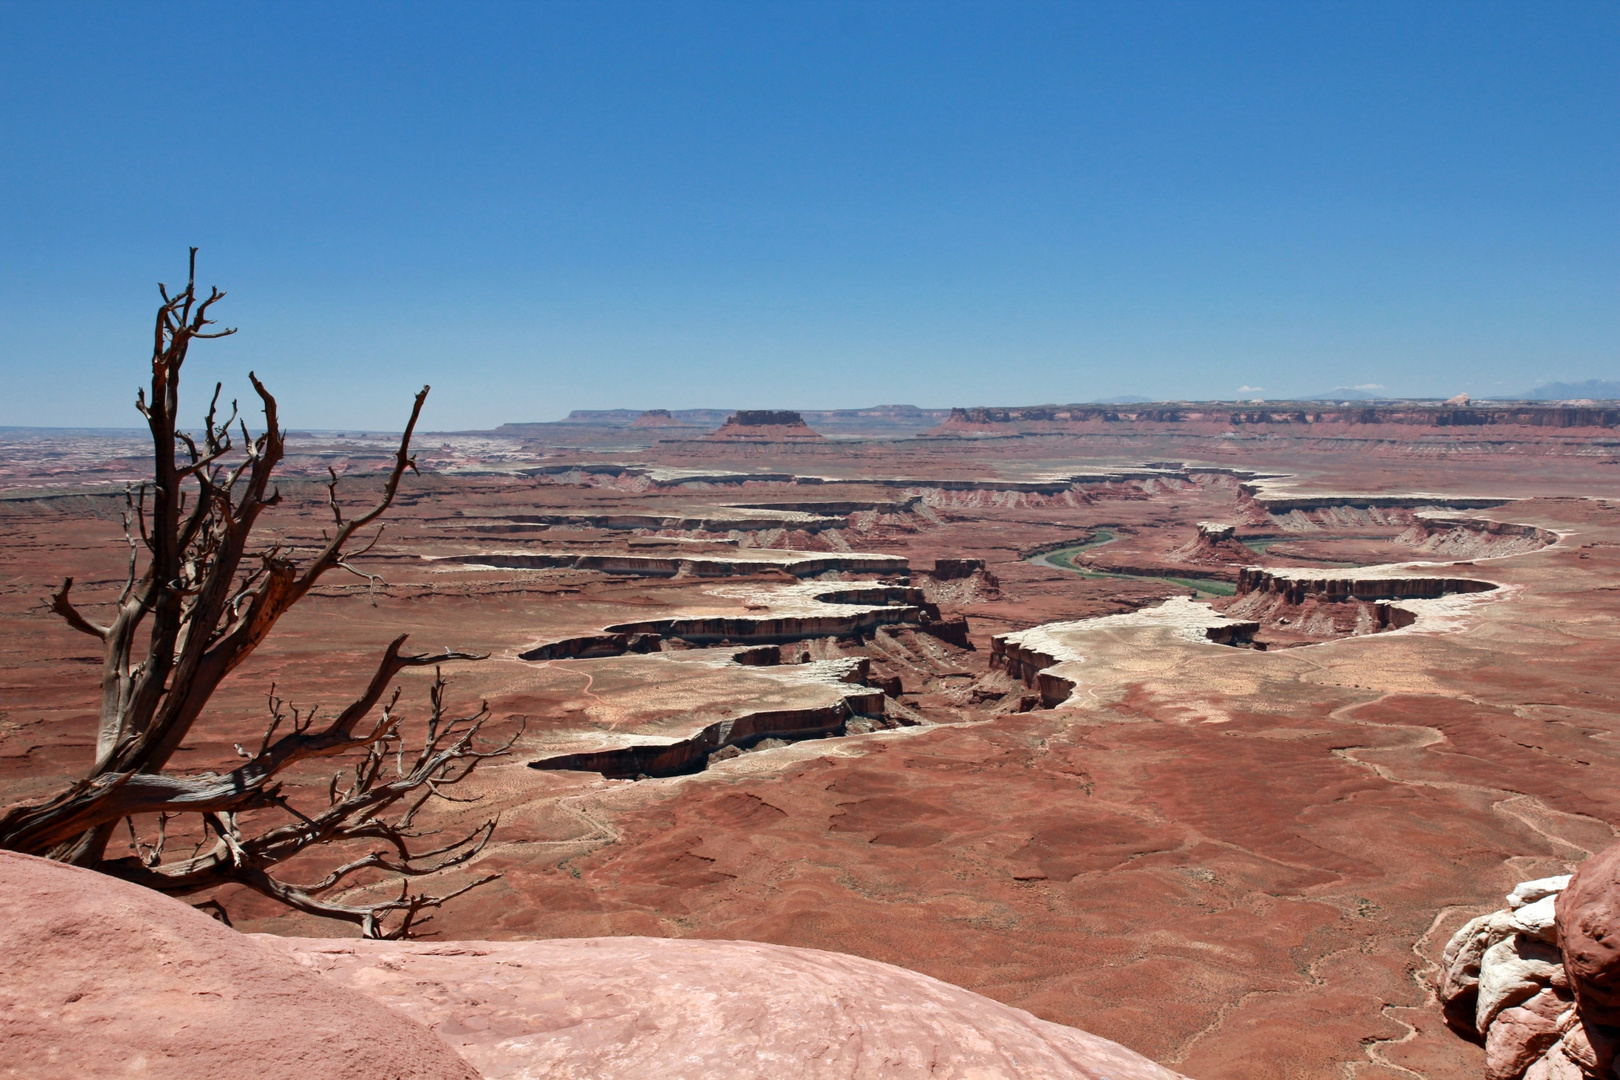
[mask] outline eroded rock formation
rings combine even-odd
[[[1052,708],[1069,700],[1078,682],[1079,669],[1087,660],[1088,643],[1105,636],[1154,634],[1182,640],[1232,645],[1248,642],[1259,627],[1255,621],[1229,618],[1185,597],[1176,597],[1149,608],[1105,617],[1041,625],[1019,632],[992,637],[991,665],[1037,690],[1043,707]]]
[[[543,569],[564,568],[653,577],[730,577],[776,570],[802,578],[834,572],[905,575],[910,573],[906,558],[849,552],[827,553],[733,549],[722,554],[679,551],[648,554],[619,552],[539,551],[495,551],[440,557],[431,561],[505,569]]]
[[[1420,552],[1458,558],[1499,558],[1538,550],[1557,542],[1557,534],[1553,531],[1524,524],[1471,517],[1459,518],[1433,513],[1417,513],[1413,526],[1397,538],[1399,542],[1411,544]]]
[[[610,625],[600,633],[545,642],[521,653],[521,659],[538,661],[656,651],[662,641],[674,639],[693,644],[736,643],[782,643],[807,639],[869,635],[884,626],[911,626],[964,648],[972,648],[965,618],[947,616],[917,587],[856,582],[845,584],[802,584],[755,591],[743,597],[757,614],[676,614],[669,617]]]
[[[385,582],[337,582],[230,687],[229,716],[257,715],[276,674],[309,657],[323,665],[300,699],[335,700],[348,655],[385,646],[388,622],[496,658],[453,674],[458,699],[488,699],[499,724],[527,723],[522,759],[485,776],[486,803],[446,808],[434,828],[500,812],[502,840],[480,869],[507,873],[499,891],[454,907],[437,924],[446,938],[687,934],[811,946],[905,964],[1065,1023],[1082,1025],[1207,1080],[1481,1075],[1485,1049],[1454,1038],[1408,975],[1437,904],[1467,902],[1507,858],[1528,878],[1564,872],[1562,859],[1620,817],[1614,785],[1620,546],[1608,448],[1577,457],[1504,429],[1487,445],[1472,427],[1450,453],[1424,428],[1393,428],[1302,425],[1142,437],[1113,422],[1104,434],[907,442],[661,442],[642,454],[617,430],[611,452],[538,453],[516,441],[448,437],[425,449],[410,503],[367,560]],[[1431,506],[1448,517],[1478,514],[1400,492],[1522,499],[1494,515],[1557,530],[1568,542],[1478,568],[1412,568],[1410,574],[1490,578],[1499,593],[1365,603],[1422,612],[1417,631],[1266,654],[1216,647],[1129,625],[1082,638],[1055,674],[1077,687],[1059,710],[1022,711],[1040,695],[1003,671],[986,672],[992,637],[1146,607],[1190,587],[1163,579],[1080,573],[1024,557],[1115,533],[1127,564],[1203,579],[1164,560],[1202,521],[1233,522],[1251,550],[1230,566],[1324,564],[1340,579],[1415,555],[1395,539]],[[516,657],[537,644],[677,615],[769,616],[769,598],[712,596],[795,584],[775,569],[744,582],[566,566],[512,569],[421,558],[512,552],[730,557],[760,547],[842,555],[838,544],[931,568],[940,559],[981,558],[1003,585],[911,574],[930,602],[973,621],[979,652],[959,650],[905,623],[862,636],[538,664]],[[0,459],[0,482],[35,486],[0,500],[10,590],[0,597],[0,658],[7,671],[0,776],[13,799],[77,766],[96,723],[82,641],[39,617],[39,584],[79,572],[89,595],[114,597],[124,569],[118,511],[117,471],[66,472],[58,459],[29,448]],[[749,752],[698,777],[635,783],[525,767],[529,759],[690,735],[726,716],[816,704],[810,692],[766,686],[742,655],[784,666],[865,654],[913,729]],[[325,467],[366,475],[366,444],[325,439],[298,442],[301,486],[285,488],[288,543],[307,543],[329,524]],[[1271,492],[1372,492],[1274,520],[1237,490],[1259,474],[1291,474]],[[224,898],[239,925],[318,938],[335,932],[315,920],[244,910]],[[237,759],[222,723],[201,726],[190,754],[200,768],[230,768]],[[313,769],[291,798],[320,806],[330,775]],[[1176,464],[1189,455],[1231,467],[1209,472]],[[834,520],[799,529],[786,510]],[[690,520],[692,536],[651,536]],[[706,651],[722,670],[691,674]]]
[[[1348,575],[1341,572],[1249,567],[1240,572],[1237,596],[1274,595],[1292,604],[1300,604],[1310,597],[1328,602],[1430,599],[1457,593],[1487,592],[1498,588],[1494,583],[1470,578],[1393,573]]]
[[[1168,553],[1165,557],[1168,562],[1222,568],[1251,561],[1255,554],[1235,538],[1236,526],[1230,523],[1205,521],[1197,523],[1197,533],[1188,543]]]
[[[1416,622],[1417,612],[1410,602],[1494,591],[1499,587],[1492,582],[1471,578],[1425,574],[1393,565],[1354,571],[1247,567],[1240,571],[1236,595],[1218,604],[1227,615],[1256,620],[1263,631],[1255,640],[1260,648],[1307,644],[1338,637],[1357,636],[1406,627]]]
[[[667,409],[651,409],[641,413],[629,426],[634,429],[656,428],[661,429],[692,429],[698,426],[682,420],[676,417]]]
[[[595,772],[611,779],[673,776],[702,771],[712,756],[728,749],[747,750],[768,739],[792,741],[846,734],[847,723],[858,716],[876,720],[864,728],[895,726],[884,721],[884,687],[869,687],[870,663],[864,656],[792,666],[790,674],[800,679],[836,687],[838,692],[830,701],[785,708],[751,709],[705,726],[686,738],[645,741],[603,749],[549,756],[529,763],[535,769]],[[748,667],[776,666],[777,657],[767,655],[765,649],[751,649],[733,656],[733,661]]]
[[[486,1077],[713,1080],[768,1077],[774,1080],[1019,1080],[1176,1080],[1179,1075],[1119,1046],[905,969],[838,953],[744,941],[620,937],[527,942],[390,943],[315,939],[265,940],[339,984],[387,1003],[439,1033]],[[448,1000],[420,992],[423,984],[450,989]]]
[[[1506,895],[1507,907],[1469,921],[1447,943],[1436,988],[1449,1026],[1464,1036],[1484,1043],[1486,1080],[1614,1080],[1616,1051],[1620,1043],[1620,845],[1589,860],[1574,874],[1522,882]]]
[[[799,412],[785,410],[740,410],[727,418],[722,427],[703,438],[711,440],[726,441],[748,440],[774,441],[818,440],[824,438],[807,425]]]

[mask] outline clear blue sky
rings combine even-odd
[[[200,245],[202,278],[232,292],[223,310],[240,335],[197,352],[191,385],[220,376],[241,393],[251,366],[278,391],[293,427],[396,427],[415,385],[434,383],[428,426],[444,430],[559,417],[572,408],[934,406],[1078,401],[1132,393],[1161,397],[1276,397],[1371,383],[1401,394],[1510,393],[1553,379],[1620,378],[1620,4],[1544,3],[1118,3],[207,4],[0,5],[0,374],[0,424],[130,425],[158,281],[182,278],[186,245]]]

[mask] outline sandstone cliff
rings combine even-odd
[[[741,410],[729,416],[721,428],[705,436],[707,440],[730,441],[785,441],[818,440],[824,437],[807,425],[800,413],[792,411],[754,410]]]

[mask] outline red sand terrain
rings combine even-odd
[[[504,872],[429,924],[444,940],[624,936],[735,938],[843,952],[906,967],[1119,1042],[1191,1077],[1479,1077],[1484,1051],[1446,1030],[1430,984],[1448,937],[1519,881],[1565,872],[1615,838],[1620,593],[1619,433],[1594,424],[1312,424],[1091,420],[1023,431],[990,417],[966,435],[897,440],[667,441],[645,450],[569,450],[517,440],[438,435],[367,567],[387,584],[331,582],[293,613],[229,684],[179,760],[187,768],[219,767],[261,725],[268,686],[300,703],[340,705],[393,634],[492,655],[453,670],[452,696],[487,699],[501,725],[527,724],[515,758],[476,775],[483,803],[441,812],[446,828],[501,813],[496,840],[468,873]],[[67,573],[87,602],[115,594],[126,553],[110,488],[89,486],[129,464],[82,441],[43,464],[37,448],[0,447],[0,582],[0,793],[11,799],[50,791],[89,757],[97,672],[93,648],[45,614],[40,598]],[[300,440],[271,529],[294,546],[319,537],[324,491],[307,477],[334,461],[360,502],[381,444]],[[219,897],[241,929],[326,938],[339,928],[233,892]]]

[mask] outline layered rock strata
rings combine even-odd
[[[962,617],[946,618],[921,590],[910,586],[853,583],[840,586],[805,584],[751,592],[741,596],[766,615],[676,614],[668,617],[606,626],[601,633],[545,642],[520,653],[521,659],[537,661],[655,651],[663,640],[675,639],[694,644],[736,643],[741,644],[785,643],[813,638],[871,635],[879,626],[911,626],[962,647],[971,648],[966,621]]]
[[[769,738],[789,741],[845,735],[847,722],[855,716],[883,716],[885,692],[881,687],[868,687],[869,661],[865,658],[849,658],[794,667],[793,675],[839,686],[839,695],[831,703],[806,707],[753,711],[708,724],[689,737],[671,740],[644,740],[625,746],[553,756],[529,762],[531,769],[596,772],[610,779],[674,776],[703,771],[711,756],[728,747],[747,749]]]
[[[793,529],[812,533],[846,525],[846,517],[811,513],[786,508],[713,507],[688,509],[684,512],[634,511],[503,514],[498,521],[521,525],[603,529],[620,531],[637,530],[666,530],[716,532],[782,529]],[[478,525],[477,521],[456,521],[459,527]],[[493,519],[485,525],[498,524]]]
[[[502,569],[574,569],[653,577],[734,577],[774,569],[801,578],[832,572],[883,575],[905,575],[910,572],[906,557],[846,552],[827,553],[761,549],[732,550],[722,554],[676,552],[645,554],[618,552],[581,552],[572,550],[479,552],[459,555],[426,557],[430,562]]]
[[[939,581],[953,580],[969,578],[976,573],[986,572],[986,560],[967,558],[937,558],[930,576]]]
[[[1248,567],[1239,571],[1237,597],[1259,596],[1276,598],[1288,604],[1299,605],[1311,599],[1332,603],[1339,603],[1353,600],[1366,602],[1408,599],[1431,599],[1453,594],[1494,591],[1498,586],[1491,582],[1467,578],[1417,575],[1412,573],[1347,575],[1339,570],[1297,569],[1274,569]]]
[[[1051,709],[1069,700],[1078,683],[1078,671],[1087,658],[1081,650],[1088,638],[1138,632],[1170,631],[1175,638],[1188,641],[1233,645],[1253,636],[1260,624],[1249,620],[1231,619],[1185,597],[1177,597],[1149,608],[1123,614],[1069,622],[1052,623],[992,638],[990,664],[1038,691],[1042,707]]]
[[[1166,559],[1171,562],[1211,568],[1220,572],[1223,578],[1229,574],[1231,564],[1245,562],[1253,559],[1253,553],[1235,538],[1236,526],[1230,523],[1205,521],[1197,523],[1197,533],[1192,540],[1167,554]]]
[[[1526,524],[1469,517],[1454,517],[1432,512],[1415,513],[1413,527],[1396,539],[1400,542],[1408,543],[1425,553],[1467,558],[1501,558],[1537,550],[1558,543],[1558,534],[1550,530]]]
[[[1228,615],[1258,620],[1266,632],[1256,647],[1271,647],[1306,644],[1338,637],[1366,635],[1415,625],[1420,603],[1498,590],[1496,583],[1476,579],[1416,573],[1416,566],[1365,567],[1359,571],[1305,568],[1269,569],[1249,566],[1240,571],[1235,596],[1219,604]]]
[[[809,427],[799,412],[782,410],[740,410],[728,417],[719,429],[703,437],[708,440],[725,441],[784,441],[821,440],[823,436]]]
[[[843,516],[863,512],[891,513],[896,514],[912,511],[922,498],[919,494],[903,499],[812,500],[778,501],[763,503],[736,504],[738,508],[765,511],[791,511],[826,516]]]
[[[1272,515],[1282,515],[1297,511],[1310,512],[1340,508],[1363,509],[1417,509],[1435,507],[1457,510],[1470,509],[1487,509],[1503,506],[1513,500],[1505,498],[1444,496],[1434,494],[1360,495],[1337,493],[1304,494],[1272,493],[1262,483],[1240,485],[1240,491],[1249,496],[1256,505]]]
[[[644,429],[648,428],[663,429],[693,429],[699,426],[675,417],[668,409],[653,409],[642,412],[629,426],[633,429]]]

